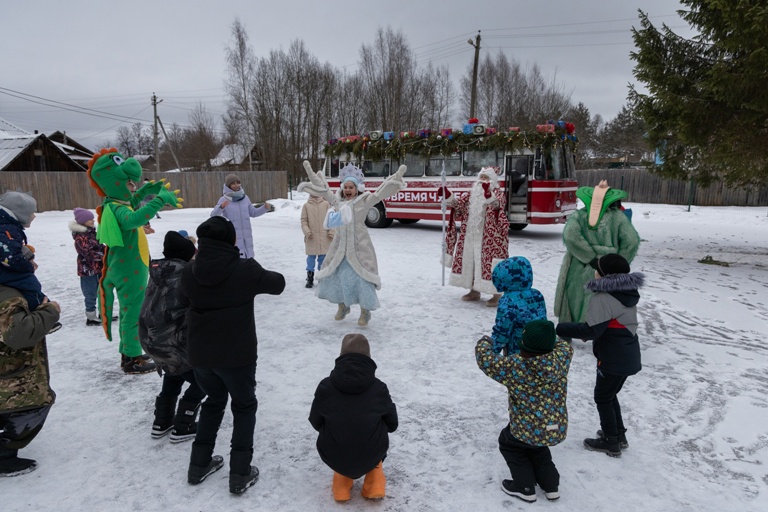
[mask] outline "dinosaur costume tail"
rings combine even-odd
[[[111,332],[112,312],[114,301],[114,287],[104,282],[107,267],[104,264],[99,284],[99,308],[102,322],[102,326],[106,337],[109,341],[112,341]],[[104,253],[104,261],[106,261],[109,249],[107,246]]]

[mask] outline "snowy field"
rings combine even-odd
[[[288,284],[281,297],[259,296],[255,302],[259,343],[257,423],[254,462],[261,470],[260,481],[242,496],[229,495],[226,466],[196,488],[185,483],[190,445],[150,439],[153,405],[162,380],[155,374],[128,376],[120,371],[117,342],[107,342],[99,328],[86,327],[72,240],[67,227],[72,211],[40,213],[27,233],[36,253],[44,292],[62,305],[62,330],[48,337],[53,387],[59,395],[43,431],[21,455],[37,459],[41,467],[32,474],[0,480],[1,511],[71,511],[359,511],[489,511],[504,510],[693,512],[768,511],[768,235],[767,208],[706,208],[630,203],[642,243],[632,269],[648,275],[639,306],[643,371],[629,380],[620,396],[631,447],[618,460],[583,449],[582,440],[600,428],[592,397],[595,363],[590,344],[576,340],[568,387],[569,437],[551,451],[561,475],[561,500],[528,505],[501,492],[500,481],[510,476],[497,447],[498,432],[507,423],[506,390],[477,370],[474,355],[475,340],[492,329],[495,311],[481,303],[462,303],[463,290],[441,285],[441,224],[434,221],[371,231],[382,277],[381,305],[366,328],[357,327],[358,307],[342,322],[333,321],[336,306],[316,298],[305,286],[305,257],[299,215],[305,196],[296,195],[273,201],[278,211],[253,220],[257,260],[266,268],[284,273]],[[331,473],[315,451],[316,434],[307,419],[316,384],[331,371],[344,334],[361,330],[369,339],[380,378],[388,385],[399,411],[400,429],[390,436],[391,448],[384,466],[388,481],[386,500],[367,503],[359,494],[361,482],[354,484],[352,501],[340,506],[331,499]],[[526,256],[533,264],[536,286],[544,295],[551,314],[557,276],[564,251],[561,226],[529,227],[510,238],[510,254]],[[160,258],[165,231],[185,229],[191,233],[208,215],[208,209],[164,211],[149,238],[152,256]],[[226,413],[216,452],[227,457],[232,415]],[[700,264],[707,255],[730,266]]]

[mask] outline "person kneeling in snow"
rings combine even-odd
[[[369,343],[365,335],[352,333],[343,338],[340,356],[336,359],[334,369],[329,376],[321,381],[316,390],[309,417],[309,421],[318,433],[317,448],[322,460],[334,471],[332,489],[334,500],[341,502],[351,500],[350,492],[355,479],[365,475],[361,493],[364,498],[373,499],[384,498],[386,481],[382,467],[389,445],[388,433],[396,431],[398,424],[397,411],[386,385],[375,377],[376,363],[371,359]]]

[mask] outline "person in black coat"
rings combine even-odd
[[[180,306],[177,292],[184,268],[195,255],[196,249],[193,242],[175,231],[168,231],[164,237],[163,252],[165,258],[151,261],[149,267],[149,278],[139,317],[139,333],[141,346],[147,354],[151,356],[163,378],[161,391],[155,400],[154,419],[151,432],[152,439],[160,439],[170,433],[171,442],[176,443],[193,439],[196,434],[196,418],[199,406],[205,395],[196,382],[193,370],[187,359],[187,307]],[[179,401],[178,399],[185,382],[190,384]]]
[[[223,457],[213,454],[217,434],[229,397],[232,401],[233,429],[231,441],[229,486],[231,493],[240,494],[258,480],[258,468],[251,466],[256,413],[258,404],[255,394],[255,376],[257,357],[257,342],[254,311],[254,297],[259,294],[280,295],[285,287],[284,277],[276,272],[266,270],[253,259],[241,259],[239,249],[235,246],[236,234],[233,224],[225,218],[218,216],[206,220],[197,228],[198,250],[195,260],[185,267],[179,289],[179,304],[190,306],[187,318],[188,329],[187,354],[198,384],[208,396],[202,405],[188,472],[188,482],[193,485],[201,483],[206,477],[223,466]]]
[[[576,338],[593,341],[593,352],[597,360],[597,374],[594,392],[594,398],[600,418],[601,428],[597,433],[598,437],[584,439],[586,449],[603,452],[612,457],[620,457],[622,449],[628,448],[628,444],[620,406],[617,396],[628,377],[641,371],[641,356],[637,330],[638,326],[637,307],[640,296],[638,290],[644,283],[644,273],[630,273],[630,266],[626,259],[618,254],[608,254],[601,257],[596,264],[595,278],[585,285],[585,289],[594,292],[587,309],[586,322],[580,323],[565,322],[558,325],[556,329],[557,335],[566,338]]]
[[[390,396],[387,386],[375,376],[376,364],[371,358],[368,340],[361,334],[348,334],[343,338],[341,351],[331,375],[320,382],[316,390],[309,417],[310,423],[319,433],[316,445],[321,458],[334,472],[332,489],[335,501],[348,501],[354,480],[365,475],[361,495],[369,499],[384,499],[386,481],[382,467],[389,445],[388,433],[396,431],[398,424],[397,409]]]

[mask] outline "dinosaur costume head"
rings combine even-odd
[[[585,207],[589,212],[588,224],[590,229],[595,229],[603,215],[609,206],[617,201],[628,198],[628,193],[622,190],[610,188],[606,180],[602,180],[596,187],[579,187],[576,192],[576,196],[585,204]]]
[[[142,169],[140,163],[132,157],[126,159],[115,148],[103,149],[92,157],[88,164],[88,175],[91,186],[95,188],[99,196],[124,201],[130,201],[135,185],[130,186],[141,180]]]

